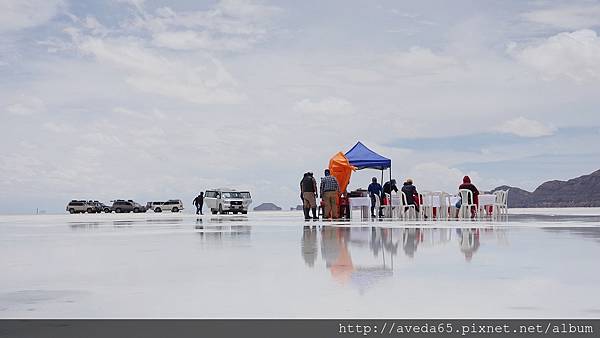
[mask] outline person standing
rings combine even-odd
[[[377,196],[381,202],[381,197],[382,187],[377,181],[377,180],[376,176],[372,178],[372,182],[368,187],[368,192],[371,199],[371,217],[374,218],[376,217],[374,211],[376,207],[377,201]],[[381,216],[380,212],[377,213]]]
[[[196,207],[196,212],[197,216],[198,214],[203,215],[202,211],[203,205],[204,196],[204,192],[201,192],[193,201],[193,203]]]
[[[318,220],[317,212],[316,209],[317,185],[312,172],[306,172],[304,176],[300,183],[301,195],[303,203],[304,216],[306,221],[310,221],[310,212],[312,209],[313,220]]]
[[[398,189],[396,185],[396,181],[395,179],[391,179],[391,181],[386,182],[383,186],[383,196],[384,198],[386,194],[389,194],[391,198],[391,192],[392,190],[397,193],[398,191]],[[387,205],[387,200],[386,203]]]
[[[323,199],[325,206],[324,214],[323,218],[325,219],[331,217],[334,219],[337,219],[339,210],[337,204],[337,200],[339,196],[340,190],[339,185],[337,179],[333,176],[331,176],[330,170],[326,169],[324,172],[325,177],[321,178],[320,191],[321,198]]]

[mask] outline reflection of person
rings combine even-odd
[[[401,190],[405,195],[406,197],[406,201],[408,205],[414,205],[417,213],[418,211],[419,213],[418,193],[416,188],[413,184],[413,180],[409,178],[405,181]]]
[[[333,277],[339,281],[344,283],[348,281],[351,277],[354,267],[350,253],[348,249],[347,243],[349,240],[350,232],[349,228],[342,228],[323,226],[321,234],[321,254],[326,263],[326,267],[329,269]]]
[[[416,252],[420,239],[420,229],[416,228],[406,228],[403,234],[403,248],[406,255],[412,258]]]
[[[317,232],[316,228],[305,227],[302,238],[301,245],[302,255],[305,262],[309,267],[314,267],[318,254]]]
[[[381,197],[382,187],[377,181],[377,180],[376,176],[372,178],[372,182],[368,187],[368,192],[371,199],[371,217],[374,218],[376,217],[374,211],[376,207],[377,198],[378,196],[381,202]],[[381,216],[381,212],[379,212],[380,217]]]
[[[460,251],[464,254],[466,261],[471,261],[474,254],[478,249],[480,245],[479,230],[475,229],[456,229],[456,231],[459,236]]]
[[[201,192],[193,201],[193,203],[196,207],[196,214],[198,214],[202,215],[203,202],[204,198],[204,192]]]
[[[305,219],[306,221],[310,220],[310,211],[312,210],[313,219],[317,221],[318,217],[316,211],[316,207],[317,188],[316,181],[313,176],[312,172],[306,172],[300,184],[302,201],[303,201],[303,207]]]
[[[327,168],[324,172],[325,177],[321,178],[320,193],[321,197],[324,201],[325,207],[323,218],[324,219],[332,217],[332,218],[337,219],[338,217],[338,211],[337,200],[339,196],[340,190],[339,185],[337,179],[333,176],[331,176],[330,170]]]

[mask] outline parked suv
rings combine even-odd
[[[110,213],[111,211],[110,207],[101,202],[97,201],[90,201],[92,200],[89,201],[86,203],[94,208],[94,210],[93,212],[99,213],[103,212]]]
[[[249,206],[252,202],[250,192],[246,191],[237,191],[234,189],[216,189],[212,190],[206,190],[204,197],[204,202],[213,214],[223,214],[231,212],[235,214],[240,213],[247,214]]]
[[[110,209],[116,213],[124,213],[133,212],[135,213],[146,212],[147,208],[143,206],[136,202],[132,200],[115,200]]]
[[[84,200],[71,200],[67,205],[65,210],[72,214],[79,213],[86,213],[84,212],[92,213],[96,210],[95,206],[89,204]]]
[[[184,208],[183,204],[181,200],[169,200],[165,202],[148,202],[146,205],[147,209],[151,209],[155,212],[170,211],[174,212],[178,212],[184,209]]]

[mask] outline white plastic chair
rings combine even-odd
[[[494,193],[495,195],[495,202],[493,205],[493,214],[494,216],[498,216],[507,215],[508,213],[508,208],[507,204],[508,192],[510,190],[499,190]]]
[[[419,198],[420,206],[419,210],[418,217],[423,220],[426,218],[431,221],[433,217],[433,204],[432,206],[433,201],[432,199],[431,192],[425,192],[419,194]]]
[[[376,218],[380,215],[381,201],[379,195],[375,195],[375,198],[376,200],[374,212],[376,213]],[[369,209],[369,211],[369,217],[371,214]]]
[[[435,192],[425,192],[423,198],[423,202],[420,207],[420,211],[421,217],[424,220],[426,216],[428,220],[433,220],[434,211],[433,213],[433,211],[436,206],[434,201],[439,193]]]
[[[393,216],[393,211],[392,202],[390,194],[386,193],[385,192],[385,197],[388,203],[385,205],[381,205],[381,207],[383,210],[383,214],[385,218],[392,218]]]
[[[399,213],[403,219],[416,219],[417,215],[416,210],[416,206],[412,204],[408,204],[406,195],[402,190],[400,193],[401,200],[400,198],[400,204],[398,208]]]
[[[437,211],[436,215],[437,219],[443,219],[445,220],[449,218],[450,212],[449,208],[450,210],[449,202],[450,194],[449,194],[445,192],[440,192],[439,194],[440,206]]]
[[[463,219],[468,217],[469,218],[473,218],[473,210],[477,211],[477,206],[474,202],[473,191],[466,189],[459,189],[459,195],[461,199],[461,205],[459,211],[459,218]]]

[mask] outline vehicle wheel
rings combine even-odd
[[[90,208],[89,207],[86,211],[88,212],[86,213],[91,213],[94,211]]]
[[[172,212],[176,212],[175,213],[179,212],[179,209],[177,207],[173,207]]]
[[[112,211],[108,208],[105,208],[104,211],[105,213],[109,213]]]
[[[247,211],[241,211],[242,214],[247,214]]]
[[[222,206],[220,203],[219,208],[219,214],[222,214],[220,215],[224,214],[224,212],[222,208]]]
[[[71,214],[75,214],[75,210],[72,208],[70,209],[69,210],[70,215]]]
[[[238,211],[233,211],[233,214],[238,214]]]
[[[211,208],[210,210],[213,215],[217,214],[217,210]]]
[[[133,211],[135,213],[139,213],[140,212],[139,208],[134,208]]]
[[[158,213],[162,212],[161,208],[157,208],[153,211],[157,213]]]
[[[121,208],[116,208],[115,211],[117,213],[121,213],[122,212]]]

